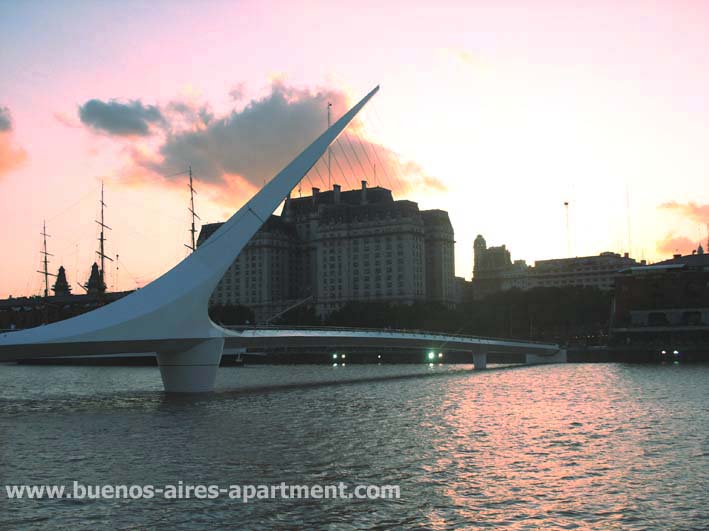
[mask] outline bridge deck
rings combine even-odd
[[[374,349],[378,348],[417,349],[502,353],[534,353],[540,355],[551,355],[559,351],[559,346],[554,344],[497,338],[471,336],[415,330],[373,329],[334,327],[219,327],[224,335],[226,348],[245,348],[270,349],[287,347],[298,348],[353,348]],[[63,356],[84,356],[108,354],[147,353],[193,347],[208,338],[195,337],[170,340],[137,340],[98,342],[94,341],[80,342],[44,343],[0,346],[0,361],[28,358]]]
[[[558,345],[538,342],[463,335],[416,330],[374,329],[334,327],[225,327],[226,334],[225,345],[229,347],[270,348],[282,346],[324,348],[419,348],[445,350],[456,350],[476,352],[485,351],[491,352],[553,354],[560,350]]]

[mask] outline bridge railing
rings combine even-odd
[[[292,325],[224,325],[217,323],[223,328],[234,331],[263,330],[287,330],[322,331],[363,332],[367,332],[383,334],[401,334],[433,336],[444,337],[453,337],[465,339],[479,339],[496,341],[519,342],[543,345],[553,345],[553,342],[511,338],[505,338],[486,336],[476,336],[454,333],[416,329],[380,328],[356,327],[324,326]]]

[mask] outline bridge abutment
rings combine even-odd
[[[212,338],[186,350],[180,351],[157,352],[157,359],[165,391],[169,393],[201,393],[213,391],[217,373],[223,352],[224,338]]]

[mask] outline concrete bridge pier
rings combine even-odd
[[[212,338],[204,341],[186,350],[178,351],[166,351],[157,353],[157,359],[165,391],[169,393],[200,393],[213,391],[217,372],[222,356],[224,345],[224,338]]]
[[[487,363],[487,352],[484,348],[472,351],[473,359],[474,370],[482,370],[486,369]]]
[[[527,353],[525,356],[525,363],[529,365],[534,364],[567,363],[567,349],[559,349],[553,354],[547,355],[543,355],[531,353]]]

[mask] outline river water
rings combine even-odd
[[[174,397],[162,394],[158,369],[147,367],[0,366],[0,529],[196,529],[283,530],[523,529],[664,530],[708,529],[709,365],[575,364],[471,371],[469,366],[349,365],[345,367],[313,366],[261,366],[220,368],[217,392],[208,396]],[[263,484],[296,484],[399,485],[400,499],[252,500],[248,503],[223,496],[213,499],[8,499],[4,485],[72,485],[74,480],[83,485],[174,485],[178,483],[230,485]]]

